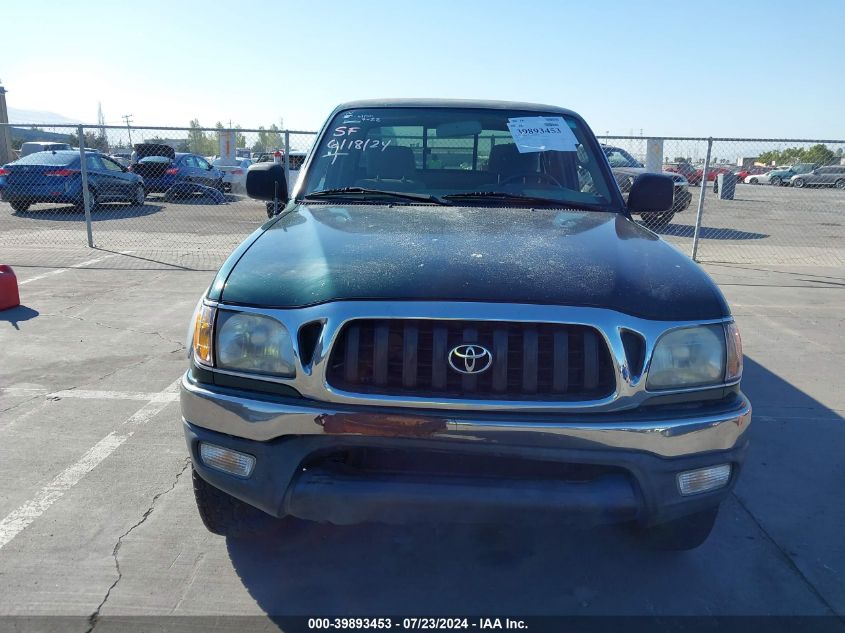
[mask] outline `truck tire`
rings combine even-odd
[[[713,529],[718,512],[719,507],[717,506],[706,510],[661,524],[639,529],[639,534],[650,548],[668,551],[679,551],[692,550],[704,543]]]
[[[30,208],[30,203],[25,201],[11,201],[10,204],[13,210],[20,213],[26,212]]]
[[[206,528],[212,533],[228,537],[242,537],[259,536],[267,533],[278,527],[281,521],[248,504],[239,500],[209,484],[199,476],[196,470],[192,468],[192,477],[194,494],[199,514]]]

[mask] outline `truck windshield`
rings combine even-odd
[[[421,194],[463,203],[475,200],[487,206],[526,206],[528,200],[609,210],[615,201],[599,159],[600,149],[591,132],[576,118],[558,113],[499,109],[477,109],[446,107],[394,107],[357,109],[338,112],[325,129],[298,195],[299,200],[319,193],[356,194],[356,201],[384,204],[385,198],[371,192],[382,191]],[[396,196],[391,202],[402,203]]]

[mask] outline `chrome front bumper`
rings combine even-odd
[[[536,413],[511,415],[501,412],[389,410],[278,398],[202,385],[194,382],[186,372],[181,385],[182,418],[190,425],[250,441],[267,442],[280,438],[309,436],[406,437],[448,443],[570,450],[617,450],[642,452],[666,459],[732,449],[741,444],[751,421],[751,405],[743,395],[729,405],[710,408],[706,412],[686,409],[583,414]]]

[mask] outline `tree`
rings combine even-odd
[[[271,143],[274,149],[283,147],[283,137],[280,128],[273,123],[270,127],[270,135]]]
[[[280,128],[273,123],[268,130],[260,125],[259,129],[257,142],[253,145],[253,152],[268,152],[283,148],[283,139]]]
[[[201,129],[201,126],[198,120],[194,118],[189,125],[190,129],[188,133],[186,143],[188,152],[205,156],[216,154],[217,148],[217,143],[216,138],[207,136]]]
[[[258,153],[267,151],[264,143],[265,129],[263,126],[259,126],[258,130],[258,134],[256,142],[252,145],[252,151]]]
[[[109,145],[106,137],[102,136],[98,133],[92,132],[84,132],[84,144],[86,149],[96,149],[103,152],[109,152]],[[68,142],[73,146],[80,147],[79,139],[79,135],[76,133],[70,133]]]
[[[782,150],[772,150],[761,153],[756,160],[765,164],[773,164],[782,165],[801,162],[825,165],[833,162],[836,154],[824,144],[816,144],[807,149],[798,147],[786,148]]]
[[[814,163],[820,165],[826,165],[831,163],[834,161],[835,153],[823,144],[816,144],[806,150],[802,158],[802,162]]]
[[[762,163],[768,165],[772,164],[776,164],[779,162],[780,154],[779,150],[769,150],[771,151],[764,152],[757,156],[756,162]]]
[[[198,119],[192,119],[189,124],[190,129],[187,135],[187,141],[188,151],[197,154],[204,154],[205,134],[200,130],[201,126]]]

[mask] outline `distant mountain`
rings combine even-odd
[[[71,142],[70,135],[76,131],[71,128],[50,128],[46,126],[33,128],[15,127],[10,127],[13,146],[18,148],[18,143],[33,141],[48,141],[68,143]]]
[[[60,114],[48,111],[21,109],[9,106],[8,111],[10,123],[22,124],[22,123],[45,124],[66,124],[81,123],[79,120],[66,117]]]

